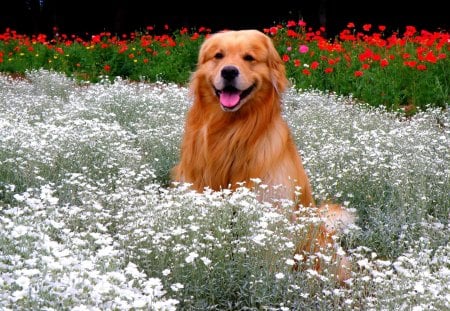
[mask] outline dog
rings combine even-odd
[[[296,212],[300,206],[316,208],[323,220],[318,228],[311,228],[308,238],[297,247],[294,253],[305,254],[317,252],[332,245],[341,223],[347,225],[354,222],[354,215],[338,205],[330,204],[316,207],[309,179],[288,125],[282,116],[282,95],[289,85],[284,64],[270,37],[257,29],[226,30],[212,34],[204,40],[200,48],[195,71],[191,75],[189,87],[193,98],[193,102],[187,114],[181,146],[180,159],[171,172],[173,181],[191,184],[192,188],[200,192],[207,188],[217,191],[228,189],[234,190],[243,185],[250,188],[255,188],[257,180],[270,188],[263,198],[273,200],[290,199],[296,202],[293,212],[292,221],[297,221]],[[337,255],[333,257],[339,262],[336,274],[340,282],[344,282],[349,276],[350,263],[345,256]],[[314,266],[317,271],[324,269],[318,260]]]

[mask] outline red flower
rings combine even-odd
[[[311,69],[315,70],[316,69],[319,67],[319,63],[317,61],[313,61],[311,64]]]
[[[106,64],[107,65],[104,65],[103,69],[105,70],[103,71],[109,72],[111,69],[110,65]]]
[[[380,65],[381,67],[385,67],[388,66],[389,63],[387,59],[381,59],[380,61]]]
[[[101,38],[100,35],[93,35],[92,38],[92,43],[95,43],[93,44],[101,42]]]
[[[347,24],[347,28],[354,28],[355,26],[356,25],[352,22],[350,22]]]
[[[405,61],[404,64],[405,66],[413,68],[416,66],[417,62],[415,61]]]
[[[364,24],[363,26],[363,30],[366,31],[370,31],[370,30],[372,26],[371,24]]]
[[[311,75],[311,73],[309,69],[306,68],[302,70],[302,73],[305,75]]]
[[[433,51],[429,51],[425,56],[425,60],[429,61],[427,62],[436,63],[437,61],[437,57],[431,52]]]
[[[287,54],[285,54],[282,56],[282,60],[285,62],[288,62],[290,58],[289,57]]]
[[[363,76],[363,72],[361,71],[355,71],[354,74],[355,77],[359,77]]]
[[[406,30],[404,35],[407,37],[412,36],[416,33],[416,28],[413,26],[406,26]]]
[[[188,28],[187,27],[183,27],[182,29],[181,27],[180,34],[182,35],[186,34],[188,32]]]
[[[328,67],[323,71],[328,74],[333,72],[333,68],[329,67]]]
[[[387,27],[383,25],[379,25],[378,27],[379,31],[383,32],[386,28]]]
[[[289,37],[296,38],[298,35],[294,30],[290,29],[288,29],[287,32],[287,36]]]
[[[291,27],[295,27],[296,26],[296,22],[292,20],[289,20],[287,23],[286,27],[289,27],[287,28]]]
[[[417,70],[421,71],[425,71],[427,68],[425,64],[420,64],[416,66]]]
[[[301,65],[301,61],[297,59],[294,60],[294,65],[295,67],[299,67]]]
[[[278,31],[278,28],[273,26],[274,27],[270,27],[269,31],[271,35],[276,35]]]

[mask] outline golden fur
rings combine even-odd
[[[205,40],[200,49],[196,71],[192,74],[190,86],[193,97],[193,103],[187,115],[184,137],[182,141],[180,162],[173,168],[172,177],[174,181],[191,183],[193,189],[201,192],[207,187],[217,191],[227,188],[235,189],[243,184],[248,187],[253,187],[255,178],[269,186],[280,186],[270,192],[271,199],[298,199],[298,203],[306,207],[314,207],[315,205],[309,180],[289,128],[281,114],[281,96],[289,84],[287,79],[283,62],[269,37],[257,30],[241,30],[237,31],[224,31],[212,35]],[[326,247],[333,242],[332,238],[336,230],[326,224],[344,216],[351,220],[351,215],[337,205],[331,205],[331,209],[322,225],[316,241],[311,238],[296,249],[298,253],[309,250],[317,251],[319,247]],[[340,280],[345,280],[349,274],[343,270],[338,272]],[[294,193],[300,189],[300,197]],[[320,270],[320,264],[315,269]]]

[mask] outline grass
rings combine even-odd
[[[286,65],[288,76],[297,90],[317,90],[350,97],[375,107],[384,107],[388,110],[408,115],[425,110],[429,107],[446,109],[449,103],[450,71],[450,35],[447,31],[433,32],[407,25],[403,30],[391,30],[382,25],[356,25],[350,22],[336,38],[325,38],[325,29],[312,29],[302,20],[283,22],[268,28],[260,29],[272,38]],[[183,28],[172,31],[164,30],[162,34],[150,26],[145,29],[128,34],[113,34],[106,31],[98,34],[78,35],[57,33],[52,38],[42,34],[26,35],[7,29],[0,37],[0,72],[24,74],[26,70],[41,69],[54,70],[83,81],[97,82],[107,77],[112,81],[117,77],[130,80],[153,82],[160,81],[185,85],[194,69],[200,44],[212,33],[206,26],[192,29]]]
[[[0,74],[0,302],[0,308],[7,310],[314,310],[441,310],[450,308],[450,264],[449,223],[450,155],[448,151],[450,116],[447,109],[430,108],[407,118],[382,107],[374,108],[356,104],[352,98],[328,92],[289,89],[284,96],[283,113],[292,130],[313,185],[317,201],[329,199],[356,210],[358,221],[338,242],[349,252],[355,269],[346,287],[336,286],[330,269],[319,275],[307,266],[301,271],[292,272],[292,250],[309,222],[294,225],[269,205],[257,200],[253,191],[243,188],[233,193],[223,192],[194,193],[183,187],[169,187],[168,171],[177,161],[185,113],[189,106],[188,90],[184,86],[166,82],[147,83],[105,78],[97,83],[81,82],[61,73],[41,69],[26,71],[23,79]],[[329,259],[328,253],[317,253],[324,261]],[[289,211],[291,201],[284,205]]]

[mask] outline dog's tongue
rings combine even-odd
[[[240,92],[222,92],[220,95],[220,101],[223,106],[228,107],[234,107],[239,102],[240,98]]]

